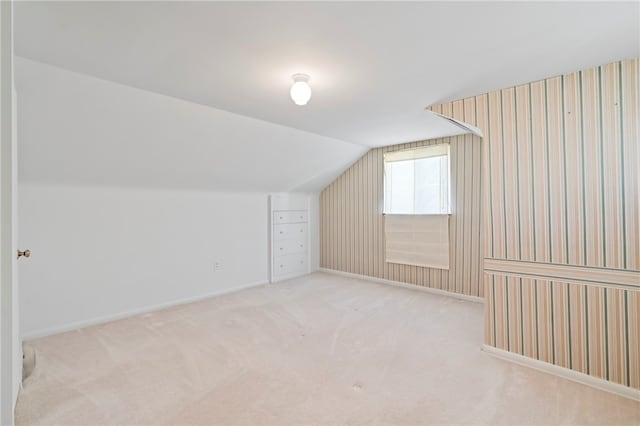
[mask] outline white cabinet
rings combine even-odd
[[[309,234],[309,197],[302,195],[283,194],[270,196],[271,257],[271,282],[280,281],[309,273],[309,257],[308,244]]]
[[[289,211],[283,210],[279,211],[274,211],[274,216],[273,218],[274,224],[302,223],[308,223],[308,210],[293,210]]]
[[[274,255],[279,256],[283,255],[287,255],[306,252],[307,248],[307,242],[302,238],[297,238],[293,239],[286,239],[276,240],[274,246]]]
[[[273,237],[275,241],[281,240],[292,239],[297,239],[306,238],[307,227],[308,229],[307,223],[283,224],[273,224]]]
[[[306,274],[307,266],[307,257],[306,252],[302,254],[294,254],[278,256],[274,257],[274,275],[276,280]]]

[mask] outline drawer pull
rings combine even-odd
[[[283,249],[283,247],[281,247],[278,249],[282,251]]]
[[[281,263],[280,268],[283,268],[284,265],[283,266]]]
[[[278,232],[281,234],[283,234],[283,231]]]

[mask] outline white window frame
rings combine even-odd
[[[447,215],[451,214],[451,172],[450,143],[440,143],[442,144],[429,145],[398,151],[392,151],[384,154],[383,163],[384,176],[383,179],[383,188],[384,192],[383,199],[383,214],[390,214],[421,215]],[[387,164],[398,161],[417,160],[426,158],[446,156],[447,160],[446,172],[448,177],[447,184],[447,205],[445,209],[442,205],[442,193],[440,198],[441,202],[440,210],[436,212],[415,212],[415,195],[416,191],[415,184],[415,166],[414,169],[414,184],[413,207],[412,212],[398,213],[391,210],[389,194],[391,185],[391,178],[387,174]]]

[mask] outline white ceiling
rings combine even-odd
[[[321,190],[345,169],[367,151],[366,147],[243,116],[92,77],[18,57],[15,62],[18,102],[19,182],[28,183],[190,189],[230,191],[279,192],[290,191],[316,192]]]
[[[329,137],[370,147],[424,139],[459,132],[453,126],[423,110],[428,105],[494,90],[640,54],[640,2],[581,2],[556,3],[526,2],[463,2],[311,3],[232,2],[224,3],[200,2],[18,2],[15,9],[16,53],[21,56],[120,83]],[[309,73],[314,96],[306,107],[296,107],[288,97],[291,73]]]

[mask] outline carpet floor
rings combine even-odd
[[[80,425],[261,424],[265,425],[336,424],[640,424],[640,403],[491,357],[480,350],[483,340],[483,306],[476,303],[317,272],[306,277],[250,289],[160,311],[27,342],[36,352],[36,365],[19,396],[16,414],[17,425],[45,424]]]

